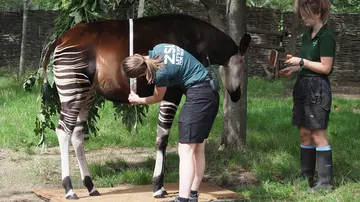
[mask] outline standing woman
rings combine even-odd
[[[186,100],[180,112],[178,128],[179,136],[179,143],[178,150],[180,158],[179,169],[179,196],[174,200],[177,202],[198,201],[198,190],[204,174],[205,166],[205,141],[208,137],[214,121],[218,112],[219,102],[218,88],[212,88],[210,83],[213,78],[206,68],[190,54],[181,48],[172,44],[158,44],[149,52],[149,56],[142,56],[138,54],[127,57],[122,64],[122,69],[125,75],[131,78],[136,78],[145,75],[148,82],[155,84],[154,95],[147,97],[140,97],[136,94],[130,94],[128,99],[130,103],[137,104],[152,104],[160,102],[164,97],[167,87],[177,86],[181,87],[185,90]]]
[[[335,54],[335,39],[333,33],[326,23],[329,15],[330,5],[329,0],[298,0],[298,12],[304,23],[309,29],[304,32],[302,36],[302,42],[300,50],[300,57],[293,57],[284,62],[292,66],[280,70],[280,74],[288,76],[297,71],[300,71],[297,78],[293,93],[294,104],[293,109],[292,123],[298,127],[301,139],[301,172],[308,180],[311,193],[320,189],[333,189],[333,175],[332,152],[326,136],[332,99],[332,94],[328,77],[332,72]],[[318,182],[314,187],[314,178],[316,159],[318,164]]]

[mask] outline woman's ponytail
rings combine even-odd
[[[122,66],[122,70],[124,74],[130,78],[137,78],[141,76],[145,73],[147,81],[150,83],[154,82],[156,75],[156,71],[158,71],[163,65],[163,61],[164,61],[163,57],[157,54],[152,58],[146,58],[138,54],[135,54],[129,57],[128,57],[123,61]]]

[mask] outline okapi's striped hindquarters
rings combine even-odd
[[[92,79],[95,73],[95,59],[91,49],[82,49],[78,47],[66,47],[64,48],[56,48],[54,54],[54,77],[61,104],[61,109],[59,122],[56,131],[58,138],[61,151],[62,179],[62,183],[66,193],[66,198],[71,199],[76,199],[78,198],[74,192],[70,178],[69,157],[69,150],[70,138],[75,151],[80,169],[81,177],[91,196],[100,195],[98,191],[96,190],[90,177],[89,169],[86,160],[84,148],[84,127],[88,118],[89,112],[94,96],[94,90],[92,87]]]
[[[44,59],[44,86],[46,86],[46,69],[50,56],[54,51],[54,66],[53,70],[56,84],[61,104],[61,110],[59,122],[56,131],[59,142],[61,154],[62,181],[67,199],[78,199],[71,184],[69,165],[69,151],[70,139],[75,150],[81,173],[81,177],[91,196],[100,194],[96,190],[90,176],[84,150],[84,127],[96,92],[108,100],[128,105],[129,85],[129,79],[122,74],[121,63],[129,54],[129,20],[107,20],[78,25],[70,29],[56,40],[50,47]],[[221,65],[220,71],[224,86],[233,101],[238,101],[241,95],[240,84],[241,75],[245,68],[244,55],[250,42],[251,37],[247,33],[242,39],[239,46],[227,35],[213,26],[203,21],[193,17],[181,14],[168,14],[164,15],[133,19],[134,53],[145,54],[159,43],[171,43],[185,49],[205,66],[212,64]],[[154,187],[153,196],[157,198],[162,197],[166,194],[164,186],[165,154],[171,127],[184,90],[176,87],[168,87],[164,98],[160,105],[160,113],[158,117],[158,124],[156,144],[157,150],[153,181]],[[142,97],[153,95],[154,86],[148,84],[145,77],[137,78],[137,94]]]

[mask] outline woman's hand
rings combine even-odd
[[[283,76],[288,76],[292,75],[292,74],[300,69],[300,67],[298,66],[289,66],[291,67],[287,67],[279,71],[279,74]]]
[[[294,66],[296,65],[300,65],[301,58],[297,57],[291,57],[291,58],[285,61],[284,63],[287,64]]]
[[[155,86],[154,91],[154,95],[146,97],[140,97],[135,93],[131,92],[129,95],[128,99],[131,104],[152,104],[160,102],[164,97],[167,87],[159,87]]]
[[[131,104],[139,104],[140,97],[135,93],[131,93],[131,95],[130,93],[128,99]]]

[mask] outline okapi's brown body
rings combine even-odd
[[[71,29],[63,35],[57,40],[58,48],[73,46],[80,48],[90,48],[95,53],[89,59],[96,64],[96,68],[92,68],[90,73],[94,75],[93,83],[96,91],[108,99],[114,101],[124,103],[128,103],[127,98],[129,94],[129,78],[124,77],[121,70],[121,64],[124,58],[129,57],[129,24],[128,20],[110,20],[106,21],[99,21],[87,24],[80,24]],[[208,67],[208,62],[206,58],[207,53],[212,63],[225,65],[229,58],[229,55],[235,55],[238,51],[236,45],[232,39],[219,30],[215,29],[210,25],[195,18],[184,15],[165,15],[138,19],[134,20],[134,53],[145,54],[155,46],[160,43],[171,43],[180,46],[196,57],[201,62]],[[145,96],[153,93],[146,80],[143,78],[138,81],[139,96]]]
[[[66,197],[70,199],[78,198],[73,192],[68,167],[68,145],[71,138],[77,155],[84,184],[88,189],[90,195],[99,195],[91,180],[84,153],[83,142],[83,125],[87,120],[89,109],[92,103],[95,91],[109,100],[120,103],[128,103],[129,87],[129,79],[122,74],[121,66],[122,62],[129,54],[129,20],[107,20],[77,25],[58,38],[50,48],[46,55],[44,65],[45,70],[51,54],[54,50],[54,72],[55,82],[58,90],[62,108],[57,133],[61,149],[62,169],[62,182],[66,193]],[[242,58],[250,41],[250,35],[245,35],[245,40],[241,41],[242,46],[238,47],[230,37],[210,24],[190,16],[179,14],[169,14],[158,16],[133,19],[134,53],[147,55],[149,50],[159,43],[169,43],[174,44],[186,50],[207,67],[210,63],[225,66],[222,76],[240,79],[236,76],[243,67]],[[156,142],[158,152],[154,173],[154,197],[163,197],[166,192],[163,187],[165,154],[168,137],[174,116],[183,93],[183,89],[175,87],[169,87],[163,100],[160,104],[160,111],[158,125],[158,136]],[[140,97],[152,95],[154,86],[147,83],[146,79],[142,77],[137,80],[137,93]],[[223,84],[236,102],[240,97],[240,81],[227,81]],[[166,122],[160,120],[161,114],[166,114]]]

